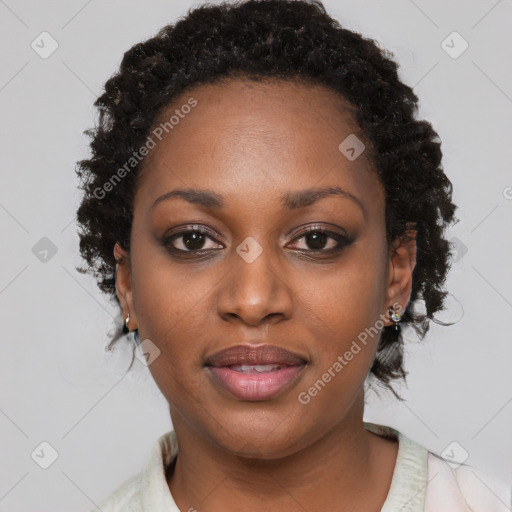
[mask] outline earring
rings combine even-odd
[[[395,312],[391,306],[389,309],[390,313],[390,317],[393,322],[395,322],[393,329],[398,333],[400,332],[401,328],[399,324],[400,321],[402,317],[400,314]]]
[[[130,315],[129,312],[125,320],[123,327],[123,333],[125,334],[129,333],[129,326],[128,326],[130,319]]]

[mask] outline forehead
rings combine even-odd
[[[276,198],[286,189],[337,185],[354,194],[364,196],[373,191],[374,201],[380,185],[365,150],[355,159],[349,159],[344,151],[344,141],[359,141],[362,147],[364,138],[355,120],[353,107],[337,93],[325,87],[286,80],[273,80],[261,83],[243,79],[232,79],[221,83],[196,86],[180,95],[161,113],[150,134],[156,143],[144,160],[137,193],[138,200],[146,202],[174,188],[206,188],[215,190],[228,201],[239,201],[250,190],[253,197],[259,194],[267,201],[275,194]]]

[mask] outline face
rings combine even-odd
[[[176,113],[171,129],[165,131],[145,159],[135,198],[130,254],[118,268],[116,285],[124,316],[130,313],[130,329],[138,328],[140,340],[148,340],[161,351],[148,367],[169,404],[174,427],[182,424],[213,444],[233,453],[273,458],[294,453],[340,425],[360,422],[362,388],[375,356],[380,330],[391,323],[385,314],[391,304],[408,304],[415,247],[394,244],[390,249],[385,243],[385,192],[364,151],[356,160],[347,158],[338,147],[351,133],[363,139],[343,99],[326,88],[283,81],[264,84],[234,79],[224,85],[202,85],[179,97],[162,117],[167,120]],[[255,375],[254,367],[227,378],[240,393],[230,391],[217,375],[234,375],[235,369],[214,370],[206,364],[215,353],[239,344],[252,347],[268,344],[283,348],[299,357],[301,364],[281,368],[281,378]],[[123,254],[116,243],[115,255]]]

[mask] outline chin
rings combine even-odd
[[[226,451],[243,458],[264,459],[277,459],[291,455],[307,444],[307,436],[305,432],[303,422],[295,421],[293,415],[284,413],[275,415],[270,412],[262,410],[258,412],[244,412],[232,415],[228,414],[223,417],[220,429],[210,433],[213,442]]]

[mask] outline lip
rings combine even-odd
[[[281,347],[266,344],[257,346],[251,345],[237,345],[218,352],[208,358],[205,365],[214,382],[233,396],[241,400],[253,401],[270,399],[280,393],[298,378],[307,363],[306,359]],[[243,372],[229,367],[239,365],[277,365],[282,368],[269,371],[260,372],[250,369]]]
[[[208,366],[223,367],[232,365],[249,364],[255,365],[262,364],[299,365],[305,363],[306,359],[297,354],[278,346],[266,344],[256,345],[239,344],[220,351],[215,353],[207,359],[205,364]]]

